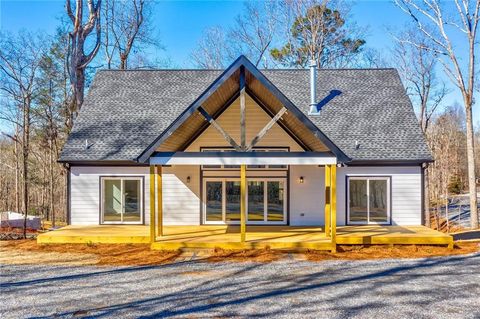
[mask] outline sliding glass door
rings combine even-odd
[[[348,177],[348,224],[390,224],[390,177]]]
[[[101,209],[101,223],[108,224],[136,224],[143,223],[143,208],[142,179],[134,177],[101,177],[101,191],[102,196]]]
[[[267,178],[263,179],[255,178],[247,179],[247,217],[247,224],[286,224],[286,178]],[[237,178],[205,178],[203,187],[204,191],[204,217],[203,222],[207,224],[240,224],[240,180]]]

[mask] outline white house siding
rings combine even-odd
[[[163,174],[163,203],[164,213],[163,221],[165,225],[196,225],[200,224],[200,181],[199,166],[181,166],[164,167]],[[190,175],[190,182],[186,181]]]
[[[150,217],[149,182],[149,167],[108,167],[92,166],[88,167],[72,166],[71,171],[71,224],[76,225],[99,224],[100,220],[100,176],[144,176],[144,182],[143,193],[144,195],[144,218],[145,224],[149,224]],[[163,171],[164,224],[189,225],[199,224],[200,219],[199,178],[199,170],[198,166],[179,166],[175,167],[166,167]],[[187,183],[187,176],[191,178],[190,183]]]
[[[324,206],[325,202],[324,193],[325,195],[324,187],[325,183],[324,172],[324,168],[316,166],[304,166],[290,166],[290,225],[295,226],[318,225],[324,225]],[[299,183],[299,179],[303,176],[304,178],[304,183]]]
[[[70,176],[70,186],[71,200],[70,204],[71,214],[71,224],[76,225],[99,224],[100,220],[100,176],[144,176],[144,220],[148,225],[149,217],[149,211],[150,203],[148,194],[149,186],[149,167],[111,167],[91,166],[87,167],[81,166],[72,166]]]
[[[337,169],[337,221],[338,225],[344,225],[346,222],[346,176],[391,176],[391,191],[392,225],[421,225],[421,210],[422,206],[421,195],[422,191],[421,172],[420,166],[399,167],[391,166],[389,167],[343,167]]]
[[[346,225],[346,176],[391,176],[392,202],[392,225],[421,225],[421,171],[420,166],[414,167],[342,167],[337,169],[337,225]],[[75,225],[99,224],[100,190],[99,180],[101,176],[144,176],[144,198],[145,224],[149,224],[149,167],[80,167],[72,166],[71,171],[71,223]],[[163,180],[164,222],[167,225],[199,225],[201,218],[200,171],[199,166],[175,166],[163,168]],[[310,166],[291,166],[289,187],[290,201],[290,225],[303,226],[324,224],[324,167]],[[205,175],[219,175],[212,172],[205,172]],[[304,176],[304,183],[299,183],[300,176]],[[256,172],[249,172],[248,176],[255,176]],[[186,182],[189,175],[191,182]],[[280,173],[272,173],[272,176]]]

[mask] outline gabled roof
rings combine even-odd
[[[284,103],[291,103],[290,107],[313,130],[320,132],[319,138],[331,143],[354,162],[426,162],[432,159],[409,99],[404,90],[397,72],[393,69],[348,69],[318,70],[317,86],[319,115],[309,115],[309,70],[253,70],[256,76],[271,84],[270,90],[276,90]],[[135,161],[144,154],[151,151],[165,133],[208,92],[209,87],[234,67],[224,70],[160,70],[98,71],[78,118],[61,154],[60,161],[65,162],[90,161]],[[241,58],[233,64],[237,66],[248,64]],[[84,147],[87,139],[89,147]]]
[[[331,151],[342,163],[351,160],[304,114],[244,56],[240,56],[186,109],[182,113],[168,128],[159,135],[139,157],[136,161],[144,163],[162,143],[167,142],[180,129],[181,135],[194,136],[194,132],[200,129],[205,122],[202,116],[194,116],[199,107],[207,108],[212,114],[217,112],[224,106],[228,106],[229,100],[235,97],[240,90],[240,82],[244,81],[249,92],[260,100],[271,100],[270,103],[260,102],[267,108],[274,108],[269,111],[274,114],[283,106],[290,112],[283,116],[285,126],[289,126],[289,130],[303,139],[308,146],[317,151]],[[175,150],[184,151],[177,146]],[[243,80],[239,79],[243,76]]]

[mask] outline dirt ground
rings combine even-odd
[[[301,253],[291,253],[267,249],[259,250],[233,251],[218,249],[207,251],[190,252],[170,251],[152,251],[148,244],[60,244],[38,245],[35,240],[17,240],[13,241],[0,241],[0,264],[44,264],[67,265],[129,265],[153,265],[169,263],[174,261],[192,259],[208,262],[218,262],[227,261],[244,262],[248,261],[259,262],[270,262],[286,258],[293,258],[301,260],[317,261],[328,260],[357,260],[395,258],[417,258],[467,254],[480,251],[480,244],[472,242],[458,243],[453,250],[449,250],[445,247],[412,245],[404,246],[354,246],[340,245],[336,254],[317,251],[308,251]]]
[[[167,263],[176,259],[181,253],[177,251],[151,251],[148,244],[56,244],[40,245],[34,240],[0,241],[0,264],[30,264],[81,265],[151,265]]]

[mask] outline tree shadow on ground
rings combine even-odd
[[[380,267],[373,261],[338,261],[319,264],[309,263],[308,272],[293,266],[290,271],[266,271],[267,267],[275,267],[274,264],[263,264],[247,263],[240,266],[236,263],[233,271],[221,271],[211,264],[211,269],[205,270],[205,264],[197,275],[189,274],[183,282],[167,293],[160,287],[148,287],[133,300],[114,303],[112,296],[98,294],[94,297],[109,300],[109,304],[85,309],[55,313],[54,316],[67,317],[78,315],[78,310],[88,316],[100,317],[115,316],[127,312],[135,313],[139,311],[149,314],[141,318],[205,316],[206,315],[230,316],[246,316],[267,317],[293,312],[299,316],[311,316],[312,298],[320,297],[318,306],[328,312],[333,310],[346,316],[368,310],[391,307],[392,299],[396,303],[407,302],[423,307],[430,306],[436,299],[436,292],[428,285],[418,285],[417,281],[428,276],[434,280],[447,280],[452,272],[444,270],[451,268],[456,270],[456,276],[468,276],[473,275],[468,270],[462,271],[464,265],[478,265],[480,261],[480,254],[443,258],[434,258],[409,261],[399,265]],[[198,262],[187,261],[179,263],[159,266],[133,267],[18,282],[2,285],[2,289],[29,288],[76,280],[87,280],[95,282],[104,276],[118,275],[118,283],[129,287],[143,279],[144,272],[151,272],[148,276],[173,276],[167,271],[175,271],[174,276],[182,276],[178,271],[183,264],[188,268],[199,266]],[[459,286],[455,286],[455,298],[467,297],[468,293],[480,289],[477,283],[466,280]],[[367,302],[351,304],[352,299],[372,293]],[[90,289],[103,288],[100,283]],[[388,299],[379,299],[382,294]],[[416,287],[414,291],[406,287]]]

